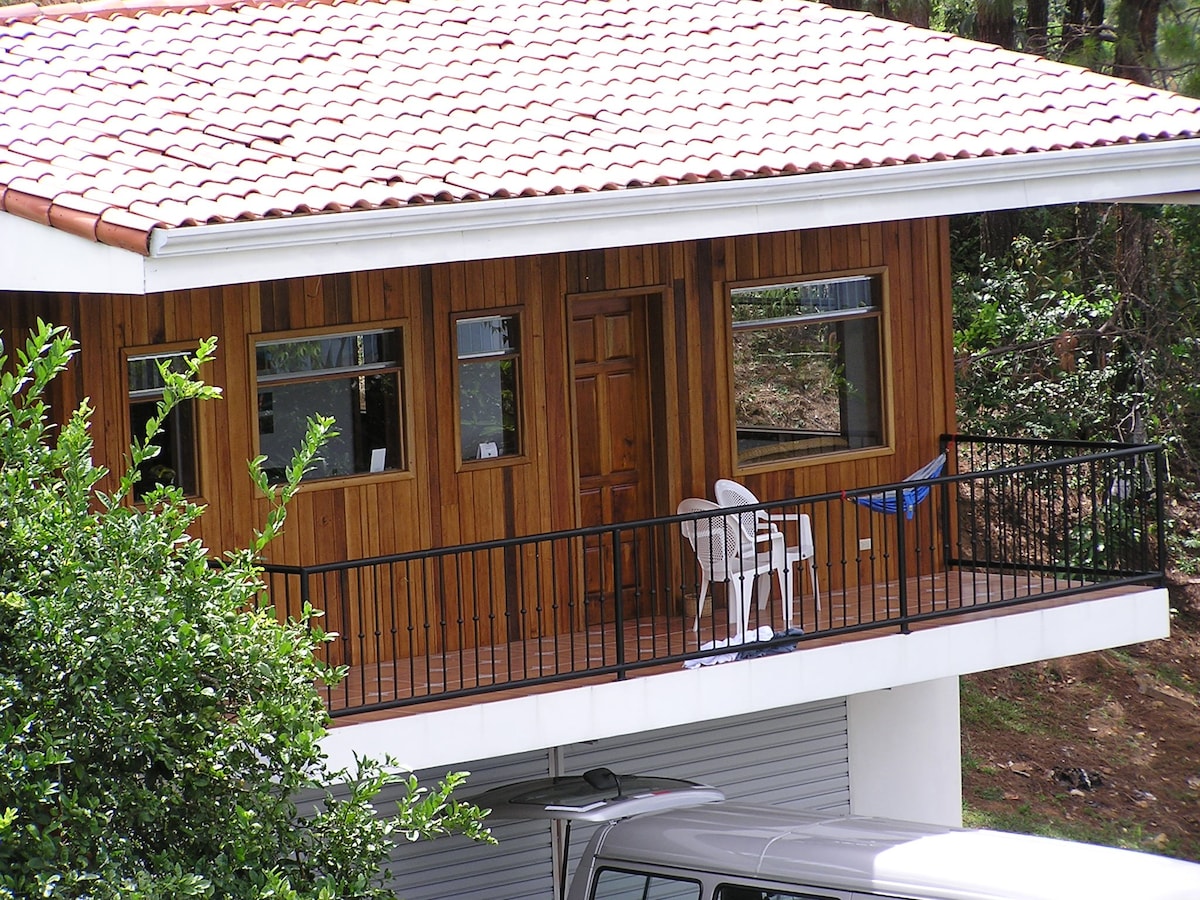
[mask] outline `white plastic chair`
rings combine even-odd
[[[785,551],[782,535],[768,536],[771,547],[767,550],[760,549],[758,540],[752,535],[747,539],[738,516],[726,514],[706,517],[680,523],[682,532],[691,545],[701,569],[701,582],[693,631],[697,634],[711,582],[734,583],[734,593],[730,595],[730,621],[734,620],[733,600],[737,602],[737,618],[741,627],[740,634],[747,634],[751,601],[757,576],[779,573],[786,611],[790,609],[790,569],[785,563]],[[721,505],[699,498],[687,498],[678,505],[677,513],[681,515],[704,512],[721,512]],[[758,591],[759,609],[765,607],[769,597],[770,581]]]
[[[798,543],[785,546],[786,568],[790,575],[800,561],[807,560],[817,610],[822,609],[810,516],[802,513],[781,513],[769,514],[767,510],[758,509],[739,514],[743,531],[755,535],[781,535],[775,522],[796,522]],[[757,505],[761,502],[751,490],[738,482],[728,479],[720,479],[715,484],[714,490],[718,504],[726,508],[734,508]],[[784,600],[785,615],[788,625],[792,623],[792,596],[790,591]]]

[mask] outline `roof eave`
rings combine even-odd
[[[1143,199],[1200,189],[1200,138],[1032,153],[671,186],[288,217],[153,231],[137,294],[339,272],[695,239],[1091,201]],[[108,285],[102,273],[58,272],[62,267],[44,266],[31,290],[79,290],[64,283],[88,283],[92,292],[130,292],[129,278]]]

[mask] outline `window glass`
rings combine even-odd
[[[520,374],[519,369],[520,335],[519,322],[516,316],[489,316],[457,320],[456,326],[461,457],[464,461],[520,454]]]
[[[187,497],[198,495],[195,402],[189,400],[178,404],[164,421],[160,432],[151,442],[159,448],[159,454],[145,464],[134,487],[135,499],[141,500],[157,485],[178,486]],[[172,372],[185,372],[185,352],[138,355],[128,357],[129,408],[131,435],[136,440],[144,440],[147,423],[155,414],[165,386],[160,366],[164,365]]]
[[[598,873],[591,900],[697,900],[700,896],[700,884],[694,881],[673,878],[650,874],[629,872],[611,869],[603,869]]]
[[[830,895],[783,891],[768,887],[753,887],[741,885],[721,885],[716,892],[716,900],[837,900]]]
[[[401,340],[397,329],[258,342],[256,346],[256,368],[259,453],[267,458],[263,466],[272,482],[282,481],[286,467],[304,436],[307,420],[318,414],[334,417],[338,434],[324,445],[315,466],[306,478],[323,478],[402,469],[407,465],[403,445]]]
[[[731,291],[733,318],[733,368],[738,461],[742,466],[885,445],[883,400],[880,280],[878,276],[853,277],[739,289]]]

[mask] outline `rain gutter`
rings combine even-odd
[[[332,273],[527,255],[920,218],[1078,202],[1116,200],[1138,201],[1200,190],[1200,138],[954,160],[561,195],[486,200],[287,217],[153,231],[137,284],[132,284],[126,264],[119,284],[105,284],[104,273],[71,273],[74,279],[87,278],[92,290],[145,293]]]

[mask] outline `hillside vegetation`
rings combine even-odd
[[[966,677],[962,685],[964,798],[968,823],[1118,845],[1200,861],[1200,617],[1197,613],[1197,584],[1189,578],[1172,586],[1177,608],[1171,639]]]
[[[963,679],[964,798],[969,823],[1113,843],[1200,860],[1200,549],[1197,464],[1200,442],[1200,307],[1195,298],[1200,276],[1200,218],[1194,208],[1125,208],[1090,206],[1027,212],[1015,218],[1012,243],[1001,257],[980,250],[986,222],[976,218],[955,222],[956,357],[960,429],[991,434],[1163,443],[1171,471],[1167,502],[1173,634],[1169,640],[983,674]]]

